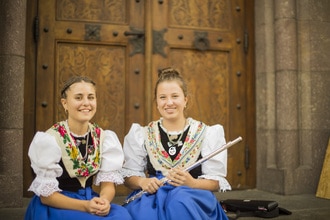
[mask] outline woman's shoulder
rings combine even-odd
[[[190,118],[187,118],[189,124],[203,125],[208,129],[206,130],[213,131],[215,130],[216,131],[224,129],[222,128],[224,127],[220,124],[214,124],[210,125],[202,121],[197,120],[189,117]]]
[[[37,131],[34,136],[32,142],[33,143],[38,143],[42,142],[44,143],[56,141],[54,136],[50,134],[47,132],[41,131]]]
[[[57,142],[54,136],[46,132],[37,131],[30,145],[28,155],[33,158],[38,158],[44,156],[55,156],[55,155],[60,157],[61,153],[61,150],[57,143]]]

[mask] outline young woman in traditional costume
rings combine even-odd
[[[160,219],[164,220],[181,219],[228,219],[212,191],[228,191],[232,188],[225,178],[227,171],[227,154],[226,150],[215,156],[189,172],[183,170],[199,159],[225,144],[225,140],[223,127],[219,124],[211,126],[185,116],[185,110],[188,100],[186,83],[177,71],[171,68],[167,68],[160,71],[158,80],[155,87],[155,99],[158,110],[161,116],[159,120],[150,122],[146,127],[134,123],[124,140],[124,150],[125,160],[122,171],[126,186],[135,190],[129,198],[142,190],[146,193],[125,205],[134,219]],[[160,180],[165,176],[169,181],[165,184]]]
[[[67,115],[67,120],[59,122],[55,124],[45,132],[37,132],[34,137],[30,146],[28,154],[31,161],[31,165],[36,175],[29,189],[35,193],[27,209],[25,216],[25,220],[60,220],[86,219],[95,220],[100,219],[104,220],[109,219],[131,219],[131,217],[125,208],[119,205],[110,204],[115,195],[115,185],[124,183],[120,171],[124,158],[121,145],[115,133],[109,130],[104,130],[94,123],[90,122],[96,112],[97,104],[95,83],[90,79],[86,77],[75,76],[71,78],[65,83],[61,93],[61,102]],[[93,183],[100,186],[100,194],[96,193],[92,188]]]

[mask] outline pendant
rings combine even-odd
[[[86,140],[84,139],[82,139],[81,142],[84,146],[86,144]]]
[[[169,150],[169,154],[172,156],[176,154],[176,148],[174,147],[170,147]]]

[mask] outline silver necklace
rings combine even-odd
[[[179,135],[175,135],[174,139],[173,137],[172,139],[169,134],[166,132],[168,139],[169,140],[167,144],[168,144],[169,149],[169,153],[171,156],[175,155],[177,151],[176,147],[179,147],[183,145],[182,141],[181,140],[182,137],[184,132],[182,131]],[[172,141],[176,139],[177,139],[176,141]]]
[[[187,127],[187,120],[185,121],[185,125],[183,130],[179,133],[173,134],[171,135],[163,125],[163,122],[161,118],[161,122],[160,125],[162,129],[163,129],[167,136],[168,140],[167,144],[169,148],[169,152],[168,152],[171,156],[175,155],[177,151],[176,147],[179,147],[183,145],[182,138],[183,134]],[[177,141],[172,141],[175,140]]]
[[[89,139],[89,135],[90,137],[89,133],[87,133],[87,137],[85,140],[86,135],[84,138],[85,139],[80,140],[78,139],[74,140],[76,141],[77,148],[78,146],[78,149],[81,144],[85,145],[85,156],[84,154],[83,159],[84,161],[87,157],[88,153]]]

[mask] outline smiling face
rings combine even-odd
[[[186,117],[184,115],[184,110],[187,103],[187,98],[184,94],[182,89],[180,86],[179,82],[176,80],[172,80],[170,81],[164,81],[158,84],[156,92],[156,101],[158,110],[164,120],[179,120]]]
[[[78,123],[83,124],[90,121],[96,113],[97,106],[96,97],[96,91],[95,87],[92,83],[81,81],[82,82],[77,82],[71,85],[66,91],[66,98],[62,98],[61,101],[64,108],[68,113],[68,121],[72,123]]]

